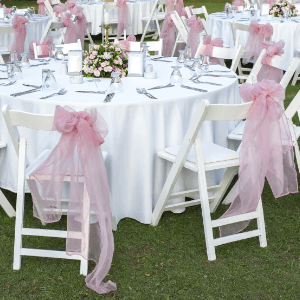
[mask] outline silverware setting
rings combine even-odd
[[[41,90],[39,89],[31,89],[33,90],[29,90],[22,92],[16,93],[9,95],[14,97],[21,96],[26,94],[33,93]]]
[[[0,84],[0,86],[8,86],[12,85],[17,81],[11,81],[13,82],[5,83]]]
[[[111,102],[111,99],[114,97],[115,93],[111,93],[107,94],[107,95],[103,102],[106,103]]]
[[[62,95],[66,94],[67,90],[63,89],[62,89],[58,92],[54,93],[47,96],[45,96],[38,99],[46,99],[52,97],[56,95]]]
[[[188,86],[182,85],[180,86],[183,88],[188,89],[200,92],[209,92],[207,90],[196,88]]]
[[[148,97],[152,99],[158,99],[151,94],[147,92],[145,88],[141,88],[140,90],[140,88],[136,88],[137,93],[146,95]]]
[[[171,61],[160,59],[151,59],[158,62],[171,62]]]
[[[31,67],[36,67],[42,65],[48,65],[49,63],[50,62],[47,62],[38,64],[32,65],[29,66]]]
[[[236,77],[235,75],[225,75],[211,74],[203,74],[203,76],[207,76],[218,77],[233,78],[237,78]]]
[[[290,19],[294,22],[299,23],[299,21],[292,19]]]
[[[8,77],[4,78],[0,78],[0,80],[8,80]]]
[[[229,73],[232,71],[226,70],[212,70],[208,72],[220,72],[225,73]]]
[[[164,86],[158,86],[147,89],[149,90],[161,89],[164,88],[172,87],[175,85],[173,85],[170,83]]]
[[[51,58],[45,59],[36,58],[38,59],[29,59],[32,60],[42,62],[48,62],[52,59]]]
[[[103,91],[76,91],[74,92],[85,93],[89,93],[100,94],[104,94],[107,92]]]
[[[99,78],[95,78],[93,79],[89,79],[86,81],[91,82],[99,82],[102,80]]]
[[[201,75],[192,80],[194,83],[199,84],[208,84],[218,86],[223,86],[223,84],[211,82],[201,81],[200,82],[199,77],[201,77]]]
[[[27,84],[23,84],[23,85],[28,87],[32,87],[36,89],[39,89],[43,86],[39,85],[41,86]]]

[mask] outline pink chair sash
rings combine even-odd
[[[265,0],[266,3],[270,4],[270,8],[275,2],[276,4],[276,0]],[[296,0],[296,2],[297,2],[297,1]]]
[[[67,6],[66,8],[65,6],[61,4],[58,4],[53,7],[53,11],[56,13],[56,17],[58,17],[64,12],[67,10]]]
[[[110,281],[106,283],[102,282],[110,268],[114,250],[114,241],[111,224],[110,195],[106,171],[100,147],[107,133],[107,124],[94,107],[80,112],[75,111],[69,107],[56,106],[53,128],[62,134],[58,144],[47,159],[34,171],[30,175],[29,183],[32,193],[34,208],[34,216],[48,223],[55,222],[61,219],[61,202],[63,181],[66,175],[70,175],[70,190],[67,221],[67,233],[66,251],[68,255],[80,255],[87,259],[92,260],[96,263],[96,267],[86,278],[86,285],[100,294],[116,290],[116,284]],[[85,212],[83,205],[84,193],[83,183],[79,181],[80,175],[84,176],[86,187],[91,209],[95,214],[95,220],[91,221],[87,230],[85,222],[91,212],[88,208]],[[50,175],[51,180],[43,180],[46,173]],[[73,234],[80,233],[79,237]],[[36,183],[41,193],[38,192]]]
[[[177,31],[176,27],[170,15],[171,15],[172,12],[168,12],[165,16],[162,26],[161,33],[161,37],[163,40],[163,55],[166,56],[171,56],[175,43],[176,39],[176,35]]]
[[[26,23],[30,23],[29,22],[26,18],[21,16],[15,15],[12,21],[12,25],[15,33],[14,40],[10,48],[11,51],[17,51],[18,53],[18,57],[20,57],[20,53],[23,53],[24,51],[24,46],[27,32],[26,27]]]
[[[224,60],[222,59],[216,58],[212,56],[214,47],[223,47],[223,41],[221,38],[217,38],[213,40],[211,39],[211,35],[208,35],[203,37],[203,46],[200,50],[200,55],[205,54],[209,54],[210,58],[209,59],[210,62],[221,64],[223,65],[224,64]]]
[[[49,0],[37,0],[37,4],[39,4],[38,13],[38,14],[43,15],[47,14],[46,13],[45,10],[45,6],[44,2]]]
[[[76,29],[75,25],[71,19],[72,15],[69,13],[65,13],[65,14],[61,19],[61,20],[63,23],[64,27],[68,28],[67,29],[64,38],[64,42],[65,44],[78,42],[77,41],[77,36]]]
[[[6,14],[10,14],[11,13],[11,8],[7,8],[4,4],[2,7],[5,8],[5,12]],[[1,4],[0,4],[1,5]],[[1,7],[1,6],[0,7]]]
[[[232,5],[237,6],[243,6],[244,4],[244,0],[233,0]]]
[[[277,55],[281,56],[284,52],[283,48],[284,48],[285,43],[282,39],[280,41],[276,43],[267,41],[262,42],[262,44],[263,48],[267,49],[266,53],[262,59],[262,66],[257,76],[258,83],[264,79],[274,80],[275,82],[280,83],[281,80],[283,76],[283,70],[274,67],[270,65],[274,56]]]
[[[130,26],[131,26],[130,21],[130,13],[128,8],[127,3],[129,0],[117,0],[117,4],[116,5],[118,8],[118,18],[117,35],[117,39],[119,39],[122,35],[124,29]]]
[[[184,0],[177,0],[176,4],[175,5],[175,0],[167,0],[166,7],[166,13],[172,12],[172,11],[176,10],[180,17],[182,14],[182,9],[184,8],[183,1]]]
[[[252,107],[246,120],[241,147],[240,156],[239,178],[235,192],[235,196],[233,201],[229,208],[221,218],[229,217],[256,211],[260,199],[266,177],[271,188],[275,198],[291,193],[298,192],[297,174],[295,169],[294,160],[293,145],[287,119],[284,111],[278,101],[283,101],[285,97],[285,91],[282,86],[271,80],[264,80],[252,86],[249,84],[243,84],[240,88],[240,95],[245,102],[254,101]],[[239,232],[248,226],[250,221],[245,221],[220,227],[220,235],[224,236]]]
[[[87,31],[88,25],[88,23],[85,16],[83,12],[84,7],[75,6],[73,9],[72,13],[78,16],[77,20],[75,24],[75,29],[77,34],[77,38],[80,39],[82,47],[83,50],[84,48],[84,39]]]
[[[166,13],[167,13],[171,12],[175,10],[174,1],[175,0],[167,0],[166,7]]]
[[[48,37],[47,35],[42,43],[42,44],[38,41],[34,41],[33,39],[30,43],[29,50],[30,58],[33,59],[34,59],[34,51],[33,44],[34,42],[37,46],[41,46],[41,50],[42,52],[41,57],[48,57],[49,55],[49,44],[52,44],[53,42],[53,37],[48,35]]]
[[[243,56],[243,63],[246,64],[253,58],[255,63],[261,52],[263,48],[261,43],[265,40],[269,40],[270,38],[273,34],[273,28],[271,24],[269,23],[265,24],[260,24],[256,21],[252,21],[249,28],[249,32],[250,34],[246,44]]]
[[[199,34],[203,31],[204,27],[202,23],[202,21],[200,17],[197,18],[196,15],[192,15],[188,21],[187,24],[190,28],[187,44],[188,45],[191,47],[191,55],[193,58],[195,54],[200,41],[200,37]]]
[[[175,9],[179,15],[180,17],[183,8],[184,8],[183,0],[177,0],[177,1],[175,5]]]
[[[130,34],[127,38],[126,40],[120,40],[119,43],[120,44],[124,45],[126,48],[126,52],[129,52],[130,50],[130,42],[134,42],[136,41],[136,37],[132,34]]]
[[[68,11],[69,10],[72,14],[72,11],[76,4],[76,0],[68,0],[65,4],[65,5]]]
[[[183,6],[180,16],[183,16],[188,19],[188,16],[186,11],[184,7]],[[193,5],[191,6],[189,6],[189,9],[192,16],[193,14]]]

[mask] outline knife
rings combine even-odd
[[[43,86],[39,86],[27,84],[22,84],[25,86],[30,87],[34,87],[32,88],[38,89],[42,87]]]
[[[23,95],[35,92],[40,91],[40,89],[31,89],[33,90],[24,91],[26,92],[21,92],[9,95],[12,96],[14,97]]]
[[[197,88],[187,86],[183,85],[180,86],[183,88],[184,88],[197,91],[202,92],[207,92],[209,91]]]
[[[150,90],[160,89],[165,88],[172,87],[175,85],[169,84],[165,86],[158,86],[151,88],[147,89]]]
[[[204,74],[201,76],[205,76],[220,77],[233,78],[237,78],[236,77],[235,75],[224,75],[210,74]]]
[[[111,93],[107,94],[107,95],[103,102],[105,103],[110,102],[113,97],[114,97],[115,93]]]
[[[101,94],[105,94],[105,91],[76,91],[74,92],[84,93],[88,93]]]

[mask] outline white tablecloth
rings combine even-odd
[[[56,70],[55,74],[59,88],[65,87],[68,91],[64,96],[58,96],[44,100],[38,99],[44,95],[42,91],[15,98],[8,96],[12,93],[31,89],[22,85],[22,83],[33,84],[41,84],[41,67],[30,68],[24,71],[24,78],[15,85],[1,88],[0,97],[0,108],[7,103],[13,109],[22,110],[34,113],[53,114],[57,105],[68,105],[78,111],[91,106],[95,106],[107,122],[109,132],[101,150],[108,151],[108,159],[106,164],[111,192],[111,202],[112,212],[118,221],[126,216],[144,223],[150,223],[152,211],[170,169],[170,165],[156,156],[157,151],[181,143],[188,127],[191,115],[196,104],[203,99],[207,99],[212,103],[240,103],[237,79],[225,78],[205,77],[205,81],[222,82],[223,86],[218,86],[203,84],[197,85],[188,80],[191,75],[188,69],[182,69],[184,84],[205,89],[210,92],[202,93],[185,89],[178,86],[150,92],[159,99],[152,100],[143,95],[137,94],[136,87],[143,87],[147,88],[168,83],[170,76],[172,63],[158,62],[153,61],[153,65],[158,74],[158,79],[130,78],[123,78],[124,92],[115,95],[111,103],[102,103],[106,95],[85,94],[73,92],[80,90],[97,90],[95,82],[88,82],[84,77],[84,84],[70,86],[68,76],[59,75],[60,64],[54,62],[42,67]],[[0,120],[1,140],[7,144],[6,154],[0,172],[0,186],[15,192],[17,188],[17,158],[1,113]],[[58,141],[60,135],[56,132],[44,132],[20,128],[20,133],[28,139],[28,156],[31,161],[46,149],[53,148]],[[206,121],[201,130],[203,141],[212,141],[222,146],[227,146],[227,135],[234,127],[236,123]],[[97,84],[100,91],[109,88],[110,79],[102,79]],[[208,176],[209,185],[220,181],[220,176]],[[211,70],[225,68],[220,66],[210,66]],[[185,184],[183,178],[181,184]]]
[[[299,40],[300,30],[300,17],[291,18],[298,21],[299,23],[295,22],[290,19],[288,20],[284,20],[284,23],[280,23],[280,18],[273,18],[268,21],[264,15],[258,19],[260,19],[259,23],[264,24],[269,22],[273,27],[273,35],[271,38],[272,41],[278,42],[279,40],[283,40],[285,42],[284,53],[282,56],[286,59],[287,65],[291,62],[296,53],[296,49],[300,49],[300,38]],[[209,15],[208,20],[208,25],[211,31],[212,38],[222,38],[224,43],[232,47],[234,44],[231,26],[231,22],[239,22],[245,24],[250,24],[250,20],[248,21],[238,21],[242,18],[246,18],[249,17],[241,13],[237,13],[233,14],[234,18],[228,19],[225,17],[225,13],[215,13]],[[237,34],[240,38],[240,44],[245,46],[249,35],[247,32],[241,31],[237,31]]]
[[[43,31],[45,28],[49,19],[49,17],[47,16],[35,15],[33,20],[30,20],[30,23],[26,25],[27,33],[25,43],[24,51],[28,52],[30,43],[33,40],[37,40],[38,42],[41,38]],[[14,38],[14,33],[10,34],[1,34],[0,32],[0,48],[3,47],[9,47],[12,45]],[[8,25],[0,22],[0,27],[2,26],[6,26]]]
[[[150,15],[152,9],[155,2],[154,0],[150,0],[138,1],[133,2],[129,2],[127,3],[130,13],[132,26],[126,28],[127,34],[142,34],[146,24],[146,21],[142,21],[142,17],[145,17]],[[82,4],[81,2],[77,2],[77,5],[84,7],[84,13],[87,19],[87,21],[92,22],[92,27],[91,34],[96,35],[101,33],[101,27],[103,20],[102,21],[103,15],[103,3],[99,2],[94,4]],[[110,10],[109,15],[111,20],[118,20],[118,10]],[[116,34],[116,26],[114,26],[109,30],[109,34]],[[150,24],[149,30],[153,29],[155,25]],[[115,2],[111,4],[116,4]]]

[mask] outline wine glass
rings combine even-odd
[[[205,54],[204,53],[203,58],[202,68],[205,73],[208,73],[209,71],[209,54]]]
[[[114,72],[110,75],[112,75],[112,79],[111,80],[109,92],[112,93],[122,93],[123,91],[123,85],[120,77],[121,73],[119,72]]]
[[[185,50],[177,50],[179,51],[179,55],[177,59],[177,62],[180,63],[184,63],[185,61],[185,56],[184,58],[185,55],[184,54]]]
[[[170,83],[176,85],[181,85],[183,83],[183,79],[181,74],[180,71],[181,66],[172,66],[173,70],[170,78]]]
[[[30,64],[28,56],[28,53],[26,52],[19,54],[21,55],[21,59],[20,63],[22,67],[27,68],[29,68]]]

